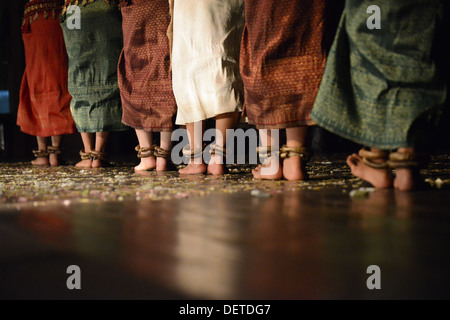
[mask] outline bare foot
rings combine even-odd
[[[409,191],[414,190],[418,183],[418,178],[419,174],[418,173],[415,169],[407,168],[396,168],[395,173],[394,188],[398,189],[400,191]]]
[[[40,157],[36,158],[37,159],[31,161],[32,166],[33,165],[40,166],[45,166],[49,165],[49,159],[46,157]]]
[[[369,166],[365,164],[360,156],[356,154],[351,154],[347,159],[347,163],[351,170],[352,174],[372,184],[376,188],[384,189],[391,188],[393,183],[391,174],[389,169],[376,169]]]
[[[99,159],[94,159],[96,160],[92,160],[92,168],[101,168],[109,166],[110,163],[108,161]]]
[[[156,171],[158,172],[162,172],[167,171],[168,167],[168,160],[166,158],[158,157],[156,159]]]
[[[156,164],[156,160],[154,156],[152,156],[145,158],[141,158],[141,161],[139,165],[134,168],[135,171],[149,171],[155,169],[157,165]]]
[[[308,178],[307,174],[302,167],[302,161],[300,156],[295,156],[284,159],[283,164],[283,177],[286,179],[291,181],[304,180]]]
[[[414,164],[419,162],[418,161],[415,156],[415,152],[414,148],[399,148],[396,153],[390,153],[390,160],[392,161],[395,168],[395,175],[394,186],[397,190],[402,191],[410,191],[417,188],[420,182],[420,173],[419,168]],[[405,167],[398,165],[404,161]]]
[[[207,171],[207,167],[205,163],[203,162],[199,164],[197,164],[192,161],[186,166],[186,167],[179,170],[179,174],[185,175],[196,174],[202,174],[206,172]]]
[[[49,162],[51,166],[59,166],[59,159],[57,154],[51,153],[49,156]]]
[[[76,168],[92,168],[92,160],[88,159],[86,160],[82,160],[75,165]]]
[[[256,168],[252,170],[253,177],[256,179],[261,180],[261,179],[266,180],[279,180],[283,178],[283,170],[282,165],[278,163],[278,167],[276,162],[279,162],[278,158],[277,160],[272,160],[262,165],[260,165]],[[263,169],[268,172],[262,172]],[[272,161],[277,161],[273,163],[272,162]],[[270,167],[273,166],[273,168]]]
[[[207,174],[212,175],[223,175],[225,171],[223,161],[218,160],[215,155],[212,155],[209,163],[207,169]]]

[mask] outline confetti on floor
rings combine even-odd
[[[251,170],[254,166],[245,165],[241,166],[228,166],[229,173],[223,176],[217,177],[204,175],[182,176],[175,171],[165,173],[149,172],[135,173],[132,164],[96,169],[78,169],[72,166],[48,167],[36,167],[24,162],[14,163],[0,163],[0,206],[32,205],[37,206],[51,202],[62,202],[66,205],[76,202],[111,201],[169,200],[203,196],[213,193],[229,193],[248,192],[248,194],[269,196],[276,193],[306,189],[319,192],[327,188],[339,188],[348,193],[365,185],[361,180],[353,177],[345,162],[345,156],[338,156],[334,155],[330,157],[314,157],[309,163],[307,169],[311,180],[294,182],[284,181],[259,181],[252,178]],[[422,171],[422,175],[430,187],[437,189],[447,188],[450,184],[450,155],[433,156],[429,165]]]

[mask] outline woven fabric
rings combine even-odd
[[[69,91],[72,96],[71,109],[77,128],[81,132],[95,132],[128,130],[126,126],[121,123],[122,111],[117,73],[117,65],[123,45],[120,11],[116,2],[108,4],[103,1],[97,1],[79,6],[81,23],[81,29],[69,28],[67,22],[72,16],[68,12],[63,15],[62,26],[69,59],[69,74],[68,85]]]
[[[263,0],[256,1],[245,0],[245,27],[242,40],[241,51],[241,75],[244,82],[245,92],[245,110],[249,123],[254,125],[258,128],[284,128],[302,125],[312,125],[310,115],[322,76],[326,60],[326,51],[323,46],[325,7],[325,0],[283,0],[279,1]]]
[[[321,126],[336,134],[363,145],[383,149],[394,149],[402,147],[414,147],[429,128],[430,120],[435,120],[446,97],[446,87],[440,79],[434,59],[433,48],[436,40],[435,35],[443,15],[442,3],[438,0],[399,0],[395,1],[347,0],[338,31],[332,48],[318,96],[311,117]],[[366,12],[369,5],[378,5],[381,9],[381,29],[368,30],[367,23],[369,16]]]
[[[67,18],[65,14],[72,5],[77,6],[81,6],[85,7],[85,6],[96,2],[96,0],[64,0],[64,5],[62,9],[62,11],[63,19]],[[132,0],[97,0],[97,2],[102,1],[107,4],[118,4],[122,5],[127,2],[129,2]]]
[[[121,93],[123,112],[122,122],[131,127],[148,131],[166,131],[172,129],[176,108],[175,98],[173,94],[170,67],[169,41],[166,35],[170,21],[169,10],[169,4],[167,0],[155,0],[151,1],[141,0],[134,0],[131,4],[125,3],[122,7],[124,46],[119,62],[119,85]]]
[[[39,13],[43,13],[43,16],[46,20],[50,15],[54,20],[58,17],[62,7],[64,0],[33,0],[26,3],[22,23],[22,32],[26,33],[30,32],[30,26],[34,20],[38,20]]]
[[[174,2],[173,19],[173,38],[172,61],[173,88],[178,108],[176,123],[183,124],[195,122],[230,112],[237,112],[242,110],[243,93],[243,85],[239,73],[239,54],[240,42],[244,21],[243,0],[178,0]]]
[[[24,20],[24,26],[22,34],[25,52],[26,65],[22,80],[20,91],[20,99],[17,116],[17,124],[23,132],[31,135],[45,137],[72,133],[76,132],[75,125],[70,110],[70,103],[71,97],[68,91],[67,84],[68,77],[67,72],[68,64],[67,55],[62,32],[57,14],[53,19],[52,10],[55,1],[41,1],[37,3],[50,11],[39,10],[39,6],[32,11],[28,10],[35,2],[27,3],[25,10],[29,13]],[[31,17],[33,21],[29,22]]]

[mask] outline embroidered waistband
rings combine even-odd
[[[82,1],[76,0],[65,0],[61,15],[61,20],[65,20],[66,13],[72,4],[73,5],[78,6],[80,3],[80,1],[82,6],[86,6],[88,4],[93,3],[96,1],[94,0],[80,0]],[[118,2],[118,0],[104,0],[105,3],[109,4],[112,2]]]
[[[22,21],[22,31],[26,33],[30,31],[30,24],[34,21],[38,19],[39,13],[43,13],[45,19],[47,19],[51,13],[53,19],[56,19],[60,12],[63,4],[63,0],[34,0],[36,1],[28,2],[25,6],[24,15]]]
[[[86,6],[88,4],[93,3],[96,1],[94,0],[65,0],[63,11],[65,13],[70,6],[73,5],[77,6],[81,3],[82,6]],[[111,0],[104,0],[105,3],[110,4]]]
[[[23,19],[25,20],[28,18],[33,17],[38,13],[42,12],[47,13],[46,18],[48,17],[48,13],[51,12],[55,12],[54,16],[58,10],[59,12],[62,8],[63,2],[63,0],[37,0],[27,3],[25,6],[24,16]]]

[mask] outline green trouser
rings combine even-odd
[[[436,39],[436,33],[443,18],[443,6],[440,0],[397,0],[393,1],[371,0],[347,0],[338,31],[328,59],[326,68],[312,113],[312,119],[320,126],[338,135],[365,146],[389,150],[404,147],[413,147],[430,132],[430,125],[439,115],[446,98],[446,87],[439,75],[435,61],[433,49]],[[373,16],[367,12],[370,5],[376,5],[381,9],[380,29],[370,29],[366,21]]]
[[[119,131],[127,129],[121,122],[122,112],[117,73],[117,65],[123,45],[121,23],[121,15],[117,4],[107,4],[102,0],[98,0],[85,6],[80,5],[80,29],[76,29],[70,23],[71,14],[67,13],[66,17],[62,19],[62,26],[69,59],[69,76],[68,85],[69,91],[72,96],[71,109],[78,131],[85,132]]]

